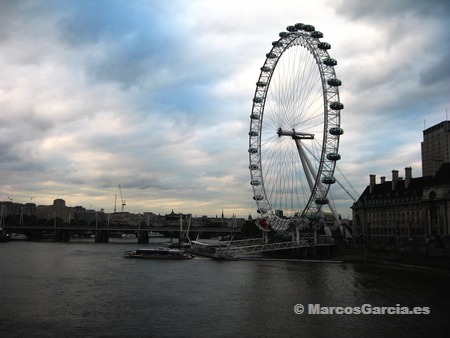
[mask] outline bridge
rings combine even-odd
[[[181,237],[186,237],[188,231],[191,237],[195,237],[199,234],[222,235],[234,235],[240,233],[240,228],[232,227],[220,227],[214,228],[194,227],[189,230],[174,226],[143,226],[139,227],[125,226],[76,226],[64,225],[60,226],[42,225],[20,225],[6,226],[2,226],[7,232],[12,233],[16,232],[25,234],[29,239],[50,238],[56,241],[68,242],[73,234],[82,234],[91,233],[95,235],[95,242],[108,243],[112,233],[123,233],[128,234],[133,233],[137,234],[138,243],[144,244],[149,242],[150,234],[155,232],[164,234],[165,236],[179,238],[181,233]]]

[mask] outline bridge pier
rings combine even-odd
[[[53,241],[55,242],[62,241],[62,235],[61,231],[55,231],[53,234]]]
[[[53,241],[56,242],[68,242],[70,239],[70,235],[68,230],[56,230],[54,233],[53,237]]]
[[[69,242],[70,238],[70,235],[68,230],[63,230],[62,233],[62,238],[63,242]]]
[[[148,231],[140,231],[138,235],[138,243],[141,244],[148,244],[149,242],[149,236]]]
[[[109,241],[109,234],[107,230],[97,230],[95,234],[95,242],[98,243],[108,243]]]

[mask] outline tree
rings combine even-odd
[[[243,236],[248,237],[256,237],[256,236],[261,234],[261,232],[254,221],[250,219],[246,221],[242,227],[241,232]]]

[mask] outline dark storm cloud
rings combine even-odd
[[[437,0],[425,1],[418,0],[374,1],[344,0],[336,3],[336,13],[353,21],[374,28],[378,36],[367,38],[367,43],[361,43],[364,47],[361,51],[357,50],[358,44],[350,48],[360,54],[367,62],[356,66],[357,71],[349,77],[353,85],[357,84],[353,92],[370,93],[383,92],[382,98],[387,103],[383,112],[391,114],[395,112],[400,115],[402,111],[401,102],[408,101],[412,111],[418,111],[417,107],[432,106],[426,101],[435,101],[442,98],[443,91],[450,91],[450,67],[447,66],[450,55],[447,41],[450,41],[450,28],[448,21],[450,14],[450,2]],[[399,98],[398,102],[390,102],[395,100],[394,94]]]
[[[156,13],[152,12],[144,13],[145,8],[140,8],[137,2],[126,3],[123,1],[110,0],[106,1],[98,0],[100,1],[66,1],[63,7],[64,11],[64,15],[60,20],[58,26],[62,39],[75,48],[88,45],[92,46],[105,40],[121,41],[124,36],[138,33],[142,28],[142,22],[145,14],[148,16],[146,21],[153,25],[159,21]]]
[[[139,87],[139,96],[131,104],[144,115],[156,107],[170,114],[199,114],[198,105],[200,101],[207,103],[206,89],[214,73],[220,71],[220,67],[207,66],[214,60],[197,59],[195,44],[192,39],[177,21],[181,5],[176,1],[169,6],[158,1],[139,2],[117,1],[77,1],[68,3],[61,9],[63,13],[56,25],[60,40],[74,53],[73,66],[83,70],[89,82],[117,83],[122,90],[128,90],[132,87]]]
[[[183,47],[183,31],[176,31],[177,27],[168,20],[166,16],[174,16],[167,7],[161,7],[160,2],[156,1],[141,2],[115,1],[69,1],[64,10],[64,14],[57,25],[61,40],[76,51],[88,50],[85,60],[86,74],[95,81],[115,81],[126,87],[140,84],[144,79],[166,64],[174,61]]]
[[[450,69],[449,65],[450,55],[450,50],[446,41],[450,41],[450,29],[449,27],[446,37],[439,43],[433,48],[429,51],[431,55],[431,60],[430,64],[423,68],[420,74],[420,81],[421,85],[426,86],[440,86],[444,85],[446,89],[450,89]]]
[[[393,19],[397,20],[406,19],[411,15],[425,18],[429,17],[448,20],[450,12],[450,2],[446,0],[431,0],[427,1],[419,0],[384,0],[372,1],[350,0],[344,0],[340,2],[333,2],[336,6],[336,12],[340,15],[356,20],[362,20],[367,19],[380,21],[380,25],[382,25],[384,21]]]
[[[28,29],[31,27],[39,28],[39,22],[41,22],[43,17],[45,17],[52,12],[51,7],[44,3],[31,0],[25,0],[21,1],[0,1],[0,41],[4,42],[5,40],[13,39],[17,36],[19,36],[24,33],[33,33]]]

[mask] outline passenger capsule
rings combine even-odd
[[[249,136],[257,136],[260,134],[256,131],[250,131],[249,134]]]
[[[278,56],[274,53],[270,52],[272,53],[268,53],[267,52],[266,57],[270,59],[277,58]]]
[[[285,29],[289,32],[296,32],[297,30],[298,29],[294,26],[289,26]]]
[[[252,170],[258,170],[258,165],[254,164],[253,164],[249,166],[249,169]]]
[[[257,195],[252,198],[255,200],[259,200],[257,201],[262,200],[265,198],[261,195]]]
[[[327,81],[328,85],[332,86],[336,86],[336,87],[341,85],[342,84],[341,80],[340,80],[336,78],[332,78],[328,80]]]
[[[321,38],[323,37],[323,33],[318,31],[314,31],[310,33],[311,37],[316,38]]]
[[[261,182],[257,180],[253,180],[252,182],[251,180],[251,185],[256,186],[258,186],[262,183]]]
[[[259,97],[254,97],[253,100],[253,102],[257,103],[261,103],[263,100],[263,98]]]
[[[328,66],[335,66],[337,65],[337,61],[335,59],[331,58],[327,57],[329,58],[325,58],[323,61],[324,64]]]
[[[272,68],[266,66],[262,66],[264,67],[261,67],[261,71],[265,72],[269,72],[272,71]]]
[[[328,202],[329,202],[327,198],[316,198],[315,201],[315,203],[321,205],[328,204]]]
[[[303,23],[298,23],[296,25],[295,23],[295,27],[298,29],[296,30],[303,30],[304,25],[305,26]]]
[[[251,119],[255,120],[259,119],[259,116],[261,115],[254,113],[250,115]]]
[[[268,84],[267,83],[263,81],[259,81],[255,84],[259,87],[264,87]]]
[[[257,213],[264,214],[267,212],[267,209],[257,209]]]
[[[282,47],[283,45],[284,44],[280,41],[273,41],[272,44],[273,47]]]
[[[318,44],[318,48],[323,50],[327,50],[331,48],[331,45],[329,43],[325,42],[321,42]]]
[[[315,31],[315,27],[312,25],[304,25],[303,27],[303,31],[304,30],[308,32],[311,32]]]
[[[254,153],[252,154],[257,153],[258,153],[258,150],[255,148],[250,148],[249,151],[249,153]]]
[[[259,220],[258,219],[257,225],[260,229],[267,232],[270,231],[271,226],[267,219],[263,218]]]
[[[333,127],[329,129],[330,134],[337,136],[342,135],[344,132],[342,128],[338,127]]]
[[[342,103],[335,101],[336,102],[331,102],[329,106],[331,109],[336,110],[340,110],[344,109],[344,105]]]
[[[330,176],[326,177],[323,177],[321,180],[322,183],[327,184],[333,184],[337,181],[336,180],[334,177]]]
[[[289,36],[289,33],[284,31],[282,32],[280,32],[279,35],[281,38],[285,38],[285,37]]]
[[[341,155],[337,153],[328,153],[326,157],[327,157],[327,159],[332,161],[336,161],[341,159]]]

